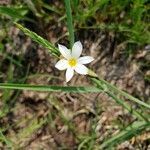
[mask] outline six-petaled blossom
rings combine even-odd
[[[55,67],[60,70],[66,70],[66,82],[70,81],[74,74],[74,70],[75,71],[80,74],[84,75],[88,74],[88,68],[83,64],[87,64],[93,61],[94,60],[93,57],[89,56],[86,56],[80,57],[83,48],[81,42],[79,41],[77,42],[75,42],[72,48],[72,51],[66,48],[65,46],[58,44],[58,47],[60,52],[64,58],[59,60],[56,64]]]

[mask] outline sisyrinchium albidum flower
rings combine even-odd
[[[74,74],[74,70],[75,71],[80,74],[84,75],[88,74],[88,68],[84,65],[87,64],[93,61],[94,59],[94,58],[90,56],[86,56],[80,57],[80,56],[82,52],[83,47],[80,41],[76,41],[78,42],[75,42],[72,48],[72,51],[66,48],[65,46],[58,44],[58,47],[60,52],[64,58],[60,59],[56,64],[55,67],[60,70],[66,70],[66,82],[70,81]]]

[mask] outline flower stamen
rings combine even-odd
[[[71,60],[70,58],[68,62],[71,67],[72,67],[76,66],[77,62],[78,61],[74,58],[71,58]]]

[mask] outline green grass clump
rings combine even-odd
[[[91,1],[81,0],[83,1],[79,1],[76,7],[73,6],[74,10],[75,23],[80,27],[82,28],[91,29],[99,29],[105,31],[112,31],[120,34],[119,38],[120,42],[124,42],[128,43],[129,47],[131,45],[139,45],[141,46],[150,43],[150,35],[148,22],[149,18],[149,8],[148,1],[142,0],[130,0],[132,1],[127,0],[123,1],[117,0],[109,1],[111,0],[101,0]]]

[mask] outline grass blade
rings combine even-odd
[[[7,146],[7,147],[12,148],[12,144],[13,145],[11,141],[5,137],[5,134],[4,136],[1,130],[0,131],[0,141],[4,142]]]
[[[70,92],[81,93],[96,92],[100,92],[102,91],[98,88],[94,87],[81,87],[69,86],[71,87],[67,86],[53,86],[41,85],[37,85],[21,84],[5,83],[0,83],[0,89],[9,89],[16,90],[14,89],[19,90],[27,90],[40,91],[55,92]]]
[[[140,105],[144,106],[149,109],[150,109],[150,104],[148,104],[142,101],[137,98],[136,98],[129,94],[119,89],[113,85],[112,85],[106,81],[102,79],[91,78],[93,82],[95,82],[98,86],[105,85],[106,85],[106,86],[108,89],[118,93],[119,94],[127,98],[128,99],[133,101]]]
[[[24,18],[25,14],[27,14],[28,10],[26,7],[18,8],[12,7],[0,6],[0,14],[3,14],[9,16],[15,20],[16,19],[20,19],[25,18],[25,16]]]
[[[61,15],[61,13],[57,8],[53,6],[53,7],[43,2],[42,5],[42,7],[47,9],[48,10],[52,12],[54,12],[59,15]]]
[[[43,46],[43,47],[49,49],[47,50],[51,50],[49,51],[54,55],[58,57],[59,56],[59,52],[57,48],[52,44],[48,41],[35,33],[36,32],[31,31],[28,29],[17,23],[14,24],[21,30],[34,41]]]
[[[119,104],[130,113],[139,119],[143,121],[146,121],[148,119],[144,117],[141,113],[136,110],[135,110],[131,107],[124,101],[123,100],[116,97],[113,93],[109,92],[106,93],[111,97]]]
[[[72,22],[73,18],[72,20],[71,6],[70,0],[64,0],[65,4],[67,19],[67,23],[69,34],[70,48],[72,48],[74,41],[74,34],[73,21]]]
[[[112,146],[116,145],[122,142],[130,139],[134,136],[136,136],[140,134],[141,132],[147,128],[150,128],[150,122],[146,122],[142,121],[138,122],[137,121],[135,122],[131,125],[130,125],[127,127],[125,129],[114,136],[107,140],[103,143],[102,144],[100,147],[102,149],[106,148],[107,147],[111,147],[112,149]]]

